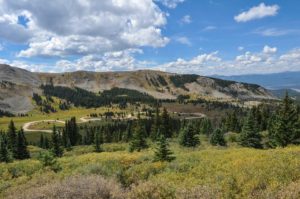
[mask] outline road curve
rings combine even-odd
[[[34,121],[25,123],[22,127],[25,132],[39,132],[52,133],[52,130],[38,129],[31,129],[30,126],[31,126],[38,123],[45,122],[54,122],[58,123],[65,124],[65,121],[59,120],[37,120],[39,121]],[[103,119],[99,118],[91,118],[81,117],[79,120],[81,121],[77,123],[86,123],[92,121],[99,121]]]

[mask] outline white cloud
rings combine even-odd
[[[265,47],[264,45],[263,51],[264,53],[269,54],[276,53],[277,52],[277,48],[275,47],[270,47],[266,45]]]
[[[113,51],[120,51],[132,48],[138,48],[146,46],[157,48],[164,46],[169,42],[168,38],[163,36],[160,29],[165,26],[167,22],[166,16],[152,0],[144,0],[140,1],[132,0],[103,0],[99,1],[87,0],[73,0],[70,7],[70,2],[57,0],[47,1],[32,0],[30,1],[0,1],[0,37],[12,41],[30,44],[28,48],[19,53],[19,56],[31,57],[34,56],[53,56],[86,55],[102,53]],[[18,24],[18,16],[24,16],[29,21],[26,26]]]
[[[243,46],[239,46],[238,49],[238,51],[243,51],[244,49],[244,47]]]
[[[165,6],[171,9],[172,9],[176,8],[178,4],[182,3],[186,0],[154,0],[158,2],[159,2]]]
[[[190,15],[186,15],[182,17],[179,22],[182,24],[188,24],[192,23],[192,20]]]
[[[221,62],[221,58],[217,57],[218,51],[207,54],[201,54],[189,60],[187,60],[180,58],[173,62],[166,63],[161,65],[157,66],[157,68],[165,71],[180,73],[190,73],[196,73],[201,74],[201,72],[207,68],[210,64],[214,65],[220,62]]]
[[[190,40],[186,37],[176,37],[175,40],[180,43],[186,45],[191,46],[192,44]]]
[[[211,31],[217,29],[217,27],[215,26],[206,26],[206,27],[201,30],[204,31]]]
[[[106,52],[103,56],[95,55],[88,55],[74,61],[65,60],[61,60],[56,63],[55,70],[63,72],[64,71],[89,70],[87,71],[119,71],[136,70],[141,68],[145,68],[152,64],[149,62],[144,62],[136,60],[133,56],[135,54],[139,54],[144,53],[139,49],[129,49],[124,51]]]
[[[276,16],[280,7],[277,5],[272,5],[268,6],[263,3],[262,3],[257,6],[251,8],[247,11],[243,12],[238,15],[234,17],[235,21],[240,22],[245,22],[257,19],[259,19],[270,16]]]
[[[274,37],[277,36],[282,36],[292,34],[300,34],[300,30],[296,29],[285,29],[269,28],[266,29],[262,28],[258,28],[260,29],[256,29],[253,33],[258,34],[264,36]]]

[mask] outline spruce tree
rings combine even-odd
[[[269,128],[269,138],[271,143],[275,146],[285,147],[289,144],[296,142],[296,140],[300,138],[299,116],[299,114],[297,110],[297,108],[294,104],[293,100],[288,96],[287,92],[286,95],[283,101],[280,106],[279,110],[276,115],[274,119],[271,123],[271,128]]]
[[[140,151],[148,147],[146,140],[146,131],[145,127],[140,118],[139,118],[133,133],[132,139],[130,143],[130,146],[129,151],[132,152],[136,150],[136,151]]]
[[[40,136],[39,147],[41,148],[45,148],[44,137],[42,132]]]
[[[194,147],[200,144],[200,141],[197,135],[197,131],[192,123],[191,122],[187,124],[187,126],[182,128],[179,135],[179,144],[183,146],[190,147]]]
[[[160,113],[158,105],[158,103],[156,107],[155,115],[151,129],[151,138],[152,140],[156,140],[157,139],[159,135],[157,134],[160,130]]]
[[[156,148],[155,154],[154,161],[167,161],[169,162],[175,159],[175,158],[169,148],[169,145],[166,138],[162,135],[160,139],[159,140],[157,150]]]
[[[26,137],[25,137],[23,129],[22,129],[18,132],[17,137],[17,156],[16,158],[20,160],[26,159],[30,158],[30,156],[29,152],[27,148],[27,144]]]
[[[95,136],[95,142],[94,140],[95,146],[95,152],[102,152],[101,145],[102,143],[103,145],[103,136],[101,132],[97,132]]]
[[[213,131],[212,125],[210,120],[208,118],[204,118],[201,123],[200,126],[200,134],[203,134],[209,136]]]
[[[162,113],[161,120],[161,126],[160,131],[161,135],[163,135],[168,138],[170,138],[172,135],[170,125],[170,118],[168,112],[166,108],[164,108]]]
[[[53,130],[51,144],[51,150],[56,157],[62,157],[63,153],[62,143],[61,142],[61,138],[58,132],[57,131],[55,126],[53,126]]]
[[[240,135],[240,144],[245,147],[260,148],[262,148],[261,140],[261,136],[259,133],[257,128],[256,127],[253,115],[249,111],[247,118],[245,119],[241,134]]]
[[[211,144],[215,146],[217,145],[222,146],[226,146],[226,141],[224,137],[224,134],[221,129],[217,128],[218,129],[215,129],[211,136],[210,141]]]
[[[12,161],[12,158],[10,150],[9,152],[7,141],[6,136],[5,134],[0,132],[0,163],[3,162],[7,163]]]
[[[8,127],[7,136],[8,149],[12,152],[13,158],[17,158],[17,131],[15,126],[13,120],[11,120]]]

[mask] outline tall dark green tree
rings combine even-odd
[[[225,140],[223,131],[221,129],[217,128],[218,129],[215,129],[211,136],[210,141],[211,144],[215,146],[217,145],[222,146],[226,146],[226,140]]]
[[[186,126],[181,129],[179,136],[179,144],[183,146],[190,147],[194,147],[200,144],[200,141],[197,135],[197,130],[193,124],[194,123],[189,122]]]
[[[15,126],[13,120],[11,120],[8,127],[7,135],[7,139],[8,149],[12,152],[13,158],[17,158],[17,131]]]
[[[78,128],[76,121],[76,119],[77,118],[73,117],[68,121],[66,121],[65,128],[65,132],[66,136],[65,141],[67,141],[69,139],[72,146],[74,146],[79,143],[80,136]]]
[[[54,125],[53,129],[51,144],[51,150],[56,157],[62,157],[63,153],[63,149],[62,144],[61,137],[57,131],[55,126]]]
[[[134,130],[131,142],[130,143],[129,151],[132,152],[136,150],[136,151],[140,151],[148,147],[146,139],[146,131],[145,126],[140,118],[139,118],[135,127]]]
[[[151,129],[151,138],[152,140],[156,140],[159,135],[156,133],[160,132],[160,112],[158,104],[157,103],[155,114],[153,121],[153,123]]]
[[[155,154],[154,161],[167,161],[169,162],[175,159],[175,156],[173,156],[173,152],[169,149],[169,145],[166,138],[162,135],[160,139],[159,138],[158,147],[156,149]]]
[[[299,116],[299,114],[296,106],[293,101],[288,95],[288,93],[286,93],[286,95],[280,106],[279,110],[275,116],[273,117],[273,121],[271,121],[269,131],[269,137],[271,145],[275,147],[277,146],[284,147],[288,145],[288,144],[295,143],[300,137]]]
[[[172,134],[170,126],[170,117],[166,108],[164,108],[162,113],[161,120],[161,125],[160,130],[159,132],[167,138],[173,137],[172,136]]]
[[[24,133],[23,129],[22,128],[19,132],[18,130],[17,139],[17,155],[16,159],[17,159],[21,160],[30,158],[30,154],[27,147],[27,141],[25,136]]]
[[[102,150],[101,146],[103,143],[103,136],[102,132],[98,132],[100,131],[96,132],[95,137],[95,142],[94,140],[95,146],[95,152],[102,152]]]
[[[240,144],[245,147],[258,148],[262,148],[261,140],[261,136],[258,131],[257,127],[255,123],[253,115],[250,110],[250,113],[249,111],[248,115],[244,122],[241,134],[240,135]]]
[[[204,118],[201,123],[200,126],[200,134],[203,134],[209,136],[211,133],[212,135],[213,130],[211,121],[209,120],[211,119],[205,118]]]
[[[12,161],[12,156],[10,151],[9,150],[7,142],[7,138],[5,134],[1,132],[0,133],[0,163],[3,162],[7,163]]]

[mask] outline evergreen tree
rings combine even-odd
[[[256,128],[256,127],[253,115],[249,112],[247,117],[244,123],[240,137],[240,144],[245,147],[260,148],[262,148],[261,141],[261,136]]]
[[[158,143],[158,146],[155,152],[154,162],[155,161],[167,161],[169,162],[175,159],[174,155],[173,157],[172,155],[174,154],[170,151],[169,146],[169,145],[166,138],[162,135]]]
[[[101,132],[97,132],[95,136],[95,142],[94,140],[95,146],[95,152],[102,152],[101,145],[102,143],[103,145],[103,136]]]
[[[13,121],[11,120],[8,127],[7,137],[8,149],[12,152],[13,158],[17,158],[17,131]]]
[[[135,128],[134,129],[132,140],[131,139],[129,151],[132,152],[136,150],[139,151],[148,147],[146,140],[146,132],[145,127],[142,122],[140,118],[139,118]]]
[[[41,148],[45,148],[45,146],[44,143],[45,145],[44,141],[45,143],[43,134],[40,135],[39,147]]]
[[[201,123],[200,128],[200,134],[203,134],[209,136],[213,131],[212,125],[211,121],[207,118],[204,118]]]
[[[155,114],[154,120],[152,125],[151,134],[151,138],[152,140],[156,140],[158,136],[158,134],[157,134],[160,130],[160,113],[158,104],[157,103]]]
[[[52,144],[51,149],[51,150],[56,157],[62,157],[63,153],[62,143],[61,142],[61,138],[58,132],[57,131],[55,126],[54,125],[53,130],[51,144]]]
[[[66,121],[65,127],[65,131],[66,135],[65,134],[66,140],[65,138],[66,142],[68,137],[70,141],[72,146],[74,146],[79,143],[80,136],[77,125],[75,116],[70,119],[72,120]]]
[[[183,146],[190,147],[194,147],[200,144],[200,141],[197,135],[197,131],[192,123],[190,123],[192,122],[188,123],[186,127],[183,127],[180,133],[179,138],[179,144]]]
[[[7,163],[12,161],[12,157],[10,151],[9,152],[7,141],[6,136],[5,134],[0,132],[0,163],[3,162]]]
[[[26,137],[25,137],[23,129],[22,129],[18,132],[17,137],[17,155],[16,159],[17,159],[21,160],[30,158],[30,156],[29,152],[27,148],[27,144]]]
[[[210,141],[211,144],[215,146],[217,145],[222,146],[226,146],[226,141],[224,137],[224,134],[221,129],[217,128],[218,129],[215,129],[211,136]]]
[[[270,142],[275,146],[286,147],[288,144],[295,143],[300,136],[299,118],[299,114],[296,106],[293,101],[288,95],[288,93],[286,93],[286,95],[283,101],[280,106],[279,110],[274,119],[275,120],[271,122],[271,127],[269,130],[269,134]]]
[[[166,108],[164,108],[162,113],[161,120],[161,126],[160,131],[161,135],[163,135],[168,138],[172,137],[172,134],[170,126],[170,118],[168,112]]]

